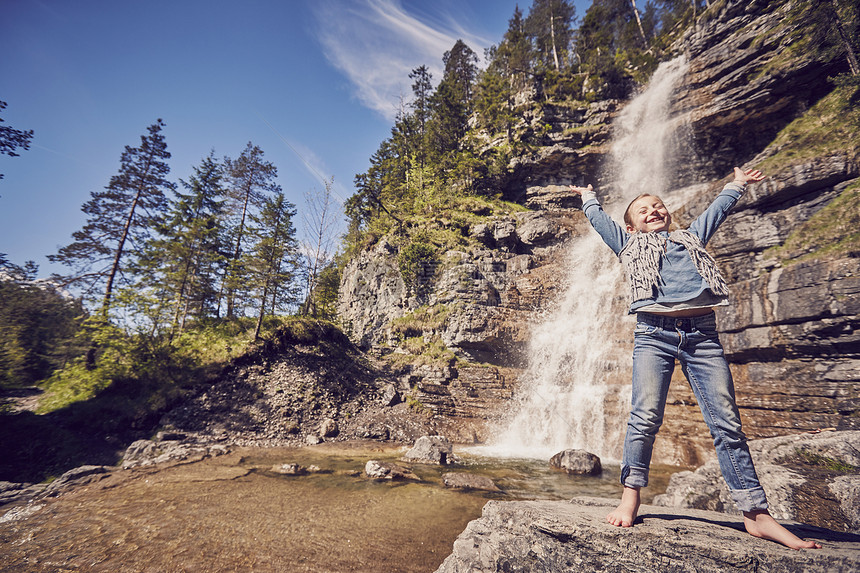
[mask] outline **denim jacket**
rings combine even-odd
[[[660,283],[654,288],[653,297],[633,301],[630,308],[631,314],[644,307],[655,304],[674,304],[693,300],[708,292],[712,294],[708,283],[699,273],[686,248],[676,242],[666,241],[666,253],[661,260]],[[698,237],[703,245],[707,243],[742,195],[743,186],[729,182],[713,202],[689,227],[688,231]],[[618,255],[630,238],[630,234],[605,213],[596,198],[586,198],[583,207],[583,211],[593,227],[600,235],[606,244]],[[715,304],[726,299],[714,295]],[[668,237],[668,233],[661,230],[660,234]]]

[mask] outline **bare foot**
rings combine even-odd
[[[621,501],[619,505],[614,511],[607,515],[607,521],[613,525],[623,527],[631,527],[637,515],[640,504],[640,489],[625,486],[622,495]]]
[[[793,549],[820,549],[821,545],[812,541],[806,541],[796,536],[774,520],[767,510],[757,510],[750,512],[744,512],[744,525],[748,533],[756,537],[772,540],[782,544]]]

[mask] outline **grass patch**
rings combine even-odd
[[[443,329],[452,311],[447,305],[435,305],[433,306],[423,306],[399,318],[393,320],[390,324],[391,331],[396,334],[406,337],[413,337],[426,332],[436,332]]]
[[[771,145],[777,152],[760,163],[757,167],[765,172],[777,172],[789,166],[805,162],[813,159],[837,155],[856,157],[860,152],[860,107],[851,102],[857,88],[850,86],[840,86],[820,100],[804,114],[793,121],[779,132]]]
[[[786,238],[783,244],[767,249],[764,253],[765,258],[777,259],[785,266],[812,259],[829,257],[838,258],[849,256],[860,256],[860,181],[847,188],[836,198],[800,226]]]

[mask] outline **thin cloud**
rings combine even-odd
[[[441,59],[443,53],[451,48],[457,39],[462,39],[479,55],[490,42],[466,31],[456,23],[461,20],[452,14],[410,14],[399,0],[321,0],[315,10],[321,43],[325,54],[331,64],[346,75],[355,90],[355,97],[365,106],[390,119],[395,117],[401,97],[408,98],[411,93],[411,81],[408,76],[412,69],[426,64],[436,81],[442,76]]]

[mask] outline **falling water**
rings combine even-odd
[[[583,448],[609,460],[618,460],[629,401],[629,369],[631,318],[626,315],[626,296],[621,265],[595,232],[590,231],[570,244],[564,270],[566,289],[542,322],[533,329],[529,352],[529,364],[520,381],[520,393],[514,413],[500,425],[497,437],[484,451],[491,455],[544,459],[565,448]],[[686,70],[686,62],[679,58],[659,66],[645,90],[626,105],[614,123],[614,142],[605,179],[617,199],[605,206],[609,214],[619,221],[629,200],[644,192],[654,192],[666,198],[676,145],[675,128],[680,119],[670,115],[673,89]],[[598,189],[598,196],[605,200],[605,190]]]

